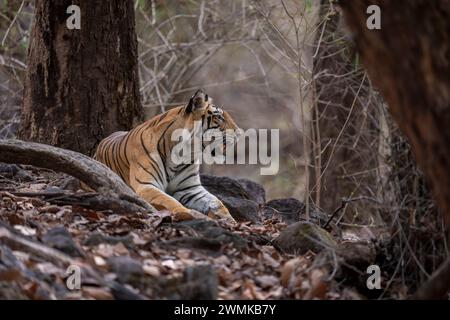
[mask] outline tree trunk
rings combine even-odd
[[[391,114],[408,138],[419,165],[423,170],[429,181],[438,204],[443,213],[448,231],[450,224],[450,89],[449,66],[450,54],[449,49],[450,39],[450,2],[446,0],[435,1],[421,0],[409,1],[355,0],[340,0],[340,4],[356,45],[371,79],[388,103]],[[377,4],[381,9],[381,30],[369,30],[366,25],[366,19],[370,16],[366,12],[367,6]],[[448,237],[450,241],[450,231]]]
[[[139,95],[137,60],[137,41],[135,31],[133,0],[76,0],[35,0],[35,20],[30,38],[31,42],[28,57],[28,71],[25,84],[21,126],[19,134],[22,139],[45,143],[73,150],[86,154],[92,154],[99,141],[114,131],[130,129],[136,121],[141,119],[142,111]],[[81,10],[81,29],[68,29],[66,22],[71,15],[65,12],[72,3],[78,5]]]

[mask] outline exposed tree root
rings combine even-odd
[[[120,211],[131,212],[154,212],[155,210],[152,206],[142,199],[113,172],[109,168],[97,161],[80,153],[51,146],[42,144],[17,140],[0,140],[0,162],[31,165],[62,172],[79,179],[100,194],[91,198],[90,201],[94,201],[97,206],[100,203],[107,203],[109,207]]]

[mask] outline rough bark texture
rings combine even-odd
[[[35,0],[35,20],[32,31],[28,59],[28,71],[25,83],[22,120],[19,135],[22,139],[45,143],[73,150],[87,154],[91,154],[100,140],[116,130],[128,130],[142,116],[142,109],[139,98],[137,59],[137,41],[135,31],[133,0],[79,0],[75,1],[69,0]],[[72,3],[81,7],[81,29],[68,30],[66,22],[70,15],[65,12]]]
[[[450,88],[449,68],[450,54],[449,49],[450,39],[450,0],[432,1],[423,0],[407,1],[398,1],[366,0],[362,1],[340,0],[340,4],[356,45],[371,79],[388,103],[390,111],[399,126],[409,139],[418,163],[428,178],[438,204],[444,215],[448,230],[450,223],[450,199],[448,195],[450,188]],[[372,4],[377,4],[381,9],[381,30],[369,30],[366,26],[366,8]]]
[[[37,143],[25,142],[18,140],[0,140],[0,162],[26,164],[41,167],[66,173],[75,177],[87,184],[90,187],[105,196],[103,200],[108,202],[115,208],[121,208],[130,212],[137,211],[142,211],[154,212],[154,208],[134,193],[134,191],[125,184],[122,179],[104,165],[82,154],[72,151]]]

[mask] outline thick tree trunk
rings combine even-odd
[[[449,66],[450,54],[450,1],[446,0],[434,1],[422,0],[408,1],[404,0],[400,1],[364,0],[365,1],[341,0],[340,2],[345,18],[369,75],[373,82],[388,102],[390,111],[399,126],[409,139],[418,163],[428,178],[439,206],[444,215],[447,229],[450,225],[450,97],[450,70]],[[377,4],[381,9],[381,30],[369,30],[366,25],[366,8],[372,4]]]
[[[23,139],[50,144],[88,154],[92,153],[100,140],[116,130],[127,130],[142,116],[142,109],[139,98],[137,59],[137,42],[134,24],[133,0],[57,0],[35,0],[35,22],[32,30],[28,61],[28,72],[25,84],[22,121],[19,136]],[[78,5],[81,10],[81,29],[68,30],[65,22],[71,15],[66,13],[68,7],[73,4]]]

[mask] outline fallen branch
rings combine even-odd
[[[51,248],[27,238],[17,235],[10,231],[5,227],[0,226],[0,244],[6,245],[11,249],[25,252],[50,262],[57,266],[66,268],[71,265],[75,265],[81,268],[84,277],[90,277],[98,282],[98,284],[106,286],[113,290],[116,284],[116,283],[103,278],[102,275],[89,265],[79,260],[73,258],[53,248]]]
[[[111,204],[111,207],[124,209],[122,211],[154,212],[156,210],[152,206],[142,199],[117,175],[107,167],[101,163],[91,158],[76,152],[42,144],[17,140],[0,140],[0,162],[31,165],[62,172],[70,175],[82,181],[88,186],[100,194],[97,198],[100,201]]]
[[[12,249],[26,252],[34,255],[44,259],[53,263],[60,266],[67,266],[75,263],[75,260],[69,256],[55,249],[47,247],[43,245],[24,238],[20,236],[14,234],[6,228],[0,226],[0,244],[6,245]]]

